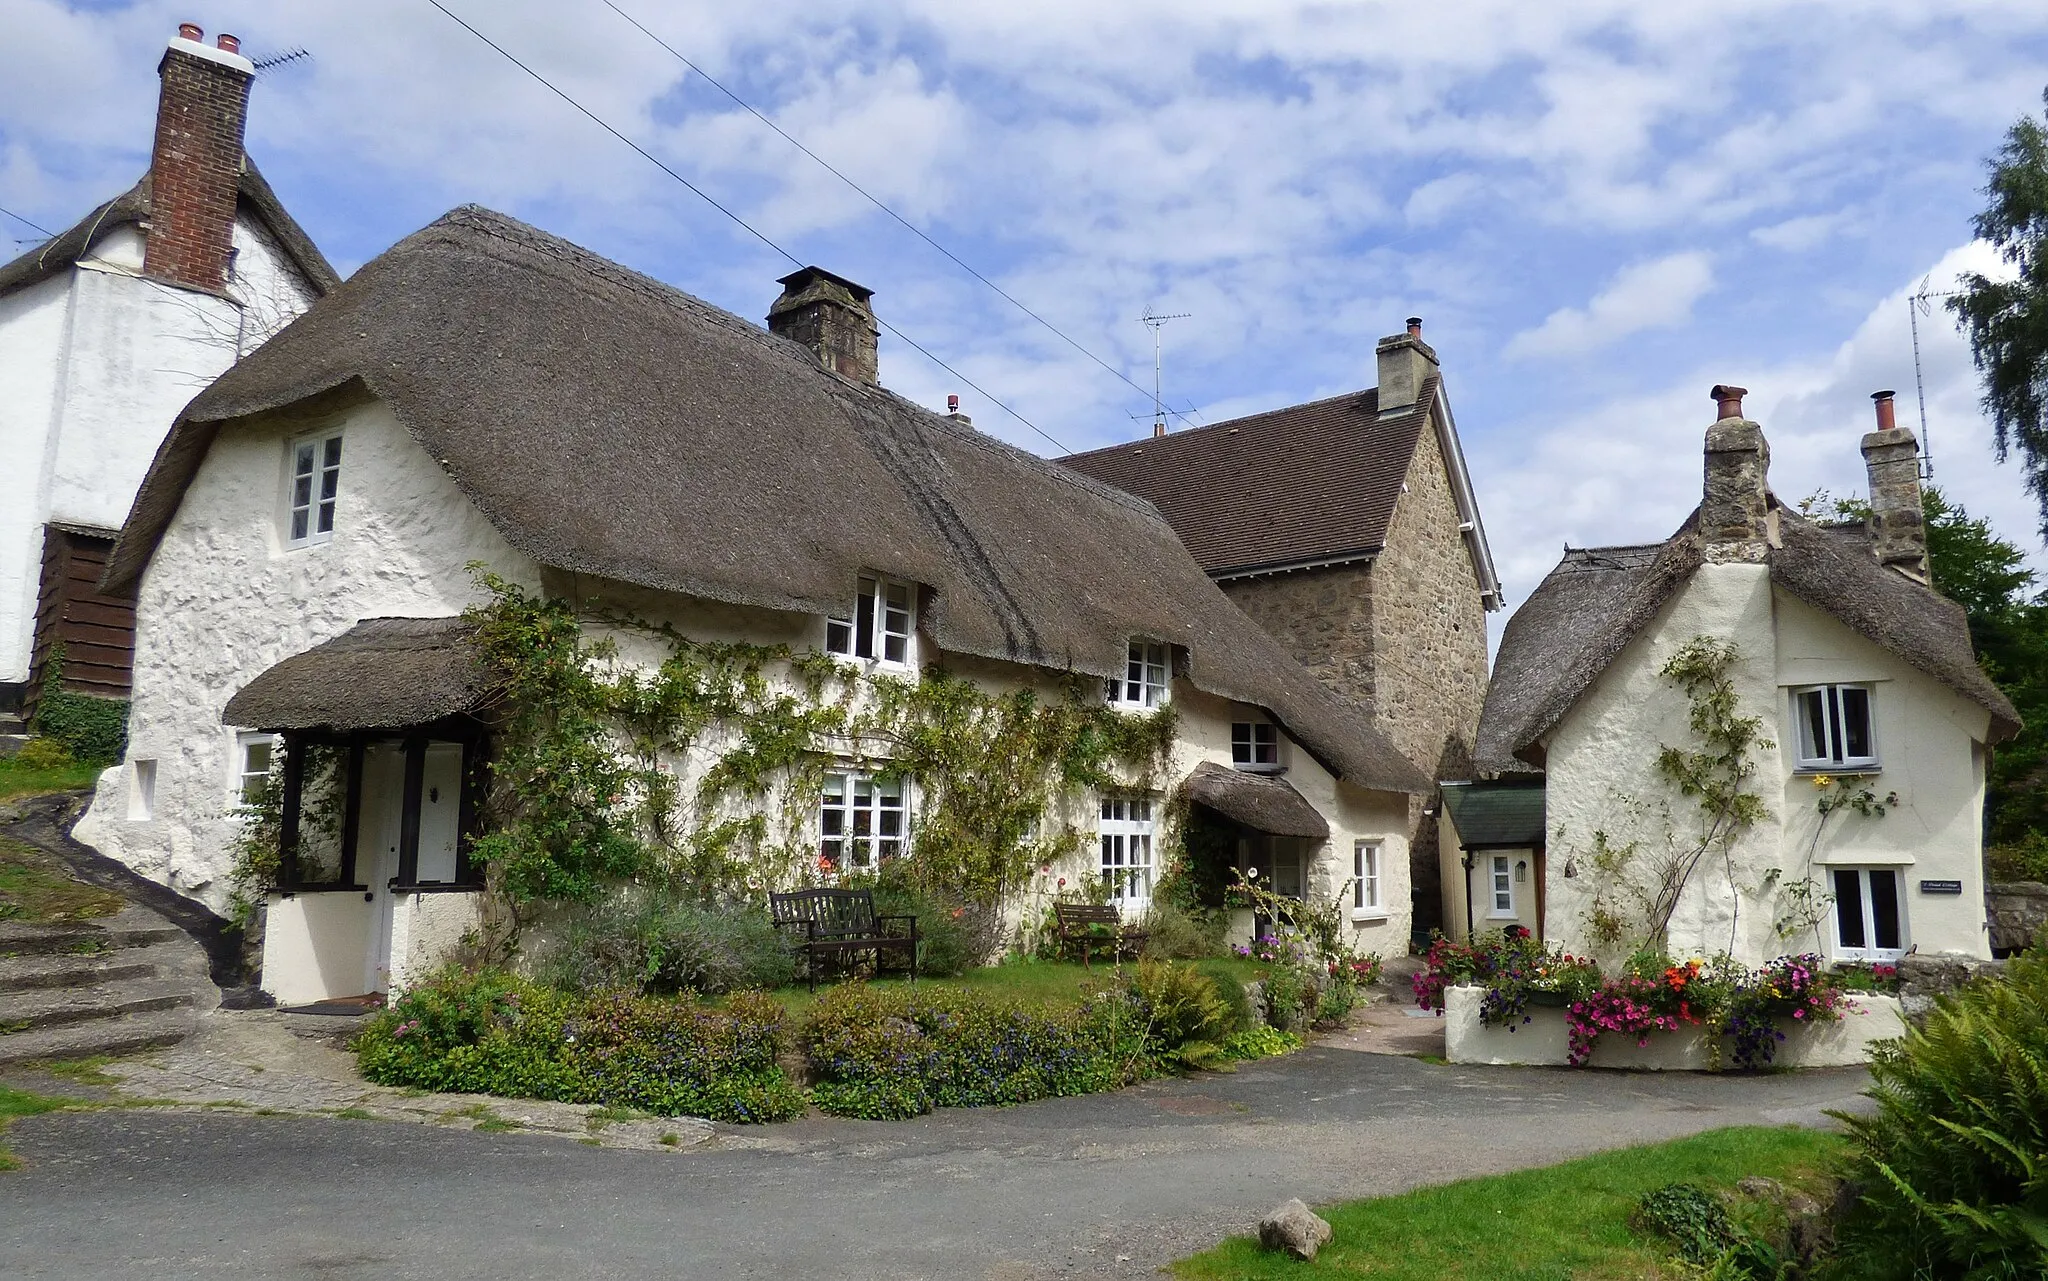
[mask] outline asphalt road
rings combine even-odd
[[[1822,1109],[1851,1104],[1866,1079],[1860,1069],[1746,1078],[1451,1067],[1324,1046],[1223,1076],[1156,1082],[1114,1095],[942,1114],[898,1124],[813,1119],[782,1126],[726,1130],[721,1148],[672,1154],[599,1150],[568,1140],[371,1121],[128,1110],[45,1115],[16,1122],[8,1141],[26,1168],[0,1177],[0,1277],[13,1278],[564,1278],[660,1277],[1011,1278],[1150,1274],[1162,1264],[1250,1227],[1259,1214],[1290,1195],[1321,1203],[1535,1164],[1736,1123],[1823,1123]]]

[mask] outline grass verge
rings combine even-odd
[[[4,1141],[6,1129],[16,1117],[36,1115],[76,1105],[75,1101],[45,1096],[0,1085],[0,1171],[9,1171],[19,1168],[19,1163],[6,1148]]]
[[[91,788],[107,765],[103,763],[74,762],[61,766],[34,768],[9,757],[0,759],[0,801],[31,795]]]
[[[26,845],[0,836],[0,919],[37,923],[60,923],[110,915],[120,910],[124,902],[120,895],[75,880],[56,858]]]
[[[1822,1170],[1844,1147],[1837,1136],[1796,1128],[1741,1127],[1712,1131],[1676,1141],[1606,1153],[1551,1167],[1474,1179],[1321,1209],[1334,1228],[1334,1239],[1311,1265],[1259,1251],[1255,1239],[1238,1238],[1175,1265],[1175,1276],[1203,1281],[1260,1281],[1265,1278],[1368,1277],[1381,1281],[1625,1281],[1693,1275],[1674,1263],[1667,1242],[1641,1237],[1629,1228],[1629,1216],[1642,1194],[1681,1179],[1720,1189],[1752,1174],[1793,1182]]]
[[[952,978],[918,978],[918,987],[962,991],[979,996],[1031,1003],[1048,1002],[1078,1003],[1087,987],[1108,984],[1115,971],[1109,963],[1101,962],[1088,969],[1076,963],[1033,960],[975,968]],[[793,1023],[809,1012],[817,998],[804,986],[792,986],[769,993],[783,1007]],[[1261,977],[1266,967],[1251,961],[1233,958],[1200,962],[1234,972],[1241,982],[1251,982]],[[872,981],[877,988],[887,988],[908,982],[903,978],[889,977]],[[828,993],[832,985],[821,981],[817,995]]]

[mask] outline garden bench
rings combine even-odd
[[[1060,951],[1064,957],[1075,946],[1079,946],[1085,968],[1090,966],[1091,952],[1098,947],[1107,947],[1113,960],[1127,954],[1135,955],[1148,936],[1148,931],[1124,925],[1118,906],[1056,902],[1054,908]]]
[[[897,972],[906,972],[914,983],[917,973],[918,927],[915,915],[876,915],[870,890],[861,889],[818,888],[770,895],[771,917],[776,930],[791,936],[790,951],[803,958],[810,988],[814,993],[821,961],[835,961],[843,972],[864,955],[872,958],[877,975],[885,971],[884,957],[897,958]]]

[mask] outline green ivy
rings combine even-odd
[[[38,697],[34,721],[35,731],[44,737],[64,744],[77,761],[96,764],[112,764],[120,760],[125,752],[129,701],[61,690],[46,690]]]

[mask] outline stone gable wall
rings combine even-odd
[[[1311,674],[1370,713],[1375,710],[1372,583],[1370,565],[1364,562],[1339,567],[1225,581],[1219,585],[1242,610],[1283,643]]]

